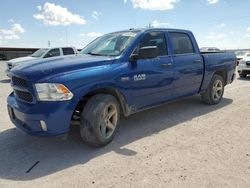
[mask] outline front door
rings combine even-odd
[[[172,57],[168,55],[168,51],[166,39],[164,32],[156,31],[152,32],[152,31],[145,34],[135,51],[142,47],[153,46],[157,46],[159,52],[159,56],[155,58],[149,59],[140,59],[135,62],[131,63],[131,75],[134,82],[133,87],[132,96],[134,103],[138,109],[148,107],[155,105],[164,101],[171,98],[173,90],[173,66]]]

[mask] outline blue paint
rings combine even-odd
[[[126,115],[164,103],[203,92],[207,89],[209,82],[216,71],[221,70],[226,72],[227,84],[231,83],[235,71],[236,61],[235,55],[231,53],[223,53],[201,54],[193,34],[189,31],[184,30],[166,29],[146,29],[140,31],[130,46],[118,57],[111,57],[83,55],[53,58],[42,60],[37,60],[27,65],[22,65],[17,67],[12,70],[11,75],[24,79],[29,83],[29,87],[23,90],[30,92],[34,100],[30,103],[25,102],[15,97],[13,93],[9,95],[7,100],[12,122],[19,128],[29,134],[39,136],[53,136],[67,133],[69,130],[70,123],[74,110],[81,99],[90,92],[98,89],[113,88],[123,96],[127,109]],[[149,31],[161,31],[165,32],[166,39],[168,50],[168,55],[150,59],[142,59],[135,62],[130,62],[129,57],[143,36]],[[56,102],[45,102],[37,101],[34,86],[35,83],[62,83],[75,95],[70,101]],[[196,53],[183,55],[173,55],[173,48],[169,36],[169,32],[177,32],[186,33],[192,41]],[[146,79],[135,81],[134,75],[146,74]],[[48,131],[42,131],[39,120],[45,121]],[[167,63],[171,66],[162,66]],[[193,62],[200,61],[197,63]]]

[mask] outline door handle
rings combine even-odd
[[[168,67],[172,66],[172,63],[168,63],[164,64],[161,64],[162,67]]]
[[[192,63],[197,64],[199,64],[203,62],[200,60],[196,60]]]

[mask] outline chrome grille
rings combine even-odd
[[[31,93],[18,90],[15,90],[14,88],[14,92],[17,97],[23,101],[31,103],[33,102],[33,98],[31,94]]]
[[[11,80],[13,87],[14,93],[17,99],[21,99],[20,100],[25,102],[32,103],[33,101],[33,97],[29,90],[29,85],[27,81],[25,79],[13,76],[11,79]]]
[[[12,84],[15,86],[21,87],[28,88],[28,84],[27,81],[21,78],[20,78],[13,76],[12,79]]]

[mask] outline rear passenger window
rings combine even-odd
[[[173,50],[175,55],[182,54],[196,53],[195,52],[195,51],[193,47],[192,42],[188,35],[184,33],[176,33],[172,32],[171,31],[170,36],[173,46]]]
[[[62,48],[63,54],[66,55],[70,55],[75,54],[74,50],[71,48]]]
[[[138,51],[139,49],[140,48],[144,47],[153,46],[157,46],[159,51],[159,56],[161,56],[168,55],[166,41],[165,36],[163,32],[150,32],[146,34],[144,35],[146,36],[144,36],[139,44],[139,48],[137,48]]]

